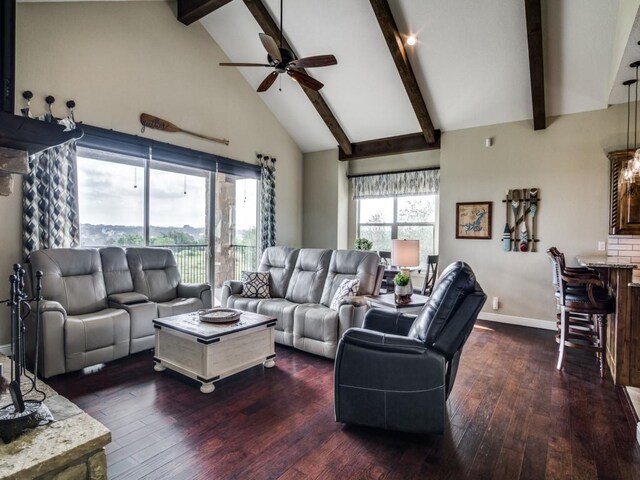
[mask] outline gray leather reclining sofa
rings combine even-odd
[[[41,314],[41,371],[45,377],[73,371],[126,356],[131,353],[154,348],[154,334],[153,319],[184,313],[211,307],[211,287],[206,284],[183,284],[173,254],[169,249],[153,248],[131,248],[107,247],[102,249],[84,248],[47,249],[34,252],[27,258],[31,273],[43,271]],[[29,317],[28,335],[33,334],[35,315]],[[27,345],[33,350],[34,338],[27,338]]]
[[[223,287],[221,302],[223,306],[276,317],[275,341],[308,352],[330,358],[335,358],[338,341],[347,329],[361,326],[367,309],[363,296],[378,294],[385,267],[380,265],[380,259],[376,253],[350,250],[300,249],[278,246],[268,248],[264,251],[258,271],[270,273],[270,298],[249,298],[241,296],[242,283],[238,281],[226,281]],[[358,277],[360,281],[358,296],[350,298],[341,305],[337,311],[330,308],[331,302],[341,282],[346,278],[351,279]]]

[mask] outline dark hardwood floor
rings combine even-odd
[[[294,479],[371,478],[381,479],[464,478],[476,479],[587,478],[640,479],[640,449],[635,440],[635,426],[622,389],[599,379],[595,358],[583,352],[569,351],[563,374],[555,371],[556,347],[552,332],[479,321],[465,347],[456,383],[448,402],[449,422],[445,436],[415,436],[336,424],[333,418],[333,361],[277,346],[276,367],[269,370],[258,367],[218,382],[214,394],[203,395],[194,384],[174,374],[153,372],[151,353],[143,353],[112,363],[91,373],[70,374],[50,379],[50,384],[112,430],[113,442],[107,447],[110,478]]]

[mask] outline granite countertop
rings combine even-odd
[[[637,268],[637,264],[629,262],[620,262],[617,260],[613,260],[617,258],[616,256],[612,258],[604,256],[577,256],[576,259],[578,263],[584,266],[600,268],[606,268],[635,269]]]
[[[103,447],[111,442],[111,433],[105,426],[90,416],[70,401],[39,381],[38,388],[47,392],[47,398],[44,403],[50,409],[55,421],[47,425],[30,430],[8,444],[4,444],[0,439],[0,479],[8,478],[17,479],[32,479],[56,470],[71,462]],[[11,360],[0,354],[0,361],[5,367],[4,377],[8,377]],[[0,398],[0,407],[10,402],[10,396],[6,394]]]

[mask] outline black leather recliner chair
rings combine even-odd
[[[486,295],[478,283],[472,270],[465,262],[451,263],[436,282],[428,302],[417,317],[373,308],[366,313],[363,328],[352,328],[346,331],[339,343],[335,365],[335,421],[415,433],[443,433],[447,398],[453,386],[462,349],[486,300]]]

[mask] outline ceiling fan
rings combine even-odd
[[[275,70],[268,75],[258,87],[257,92],[263,92],[269,89],[275,81],[279,74],[286,73],[302,86],[317,91],[325,85],[298,69],[329,66],[338,64],[334,55],[320,55],[296,59],[292,51],[284,47],[282,22],[283,14],[283,0],[280,1],[280,47],[272,37],[264,33],[259,33],[260,41],[268,54],[267,59],[268,63],[220,63],[219,66],[252,67],[261,67],[274,68]]]

